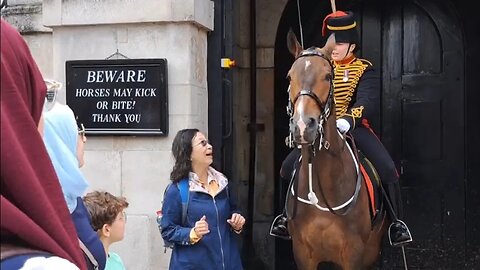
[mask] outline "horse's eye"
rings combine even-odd
[[[325,77],[326,82],[327,81],[331,81],[332,77],[331,74],[326,74]]]

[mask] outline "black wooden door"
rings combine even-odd
[[[382,47],[381,55],[383,87],[382,108],[382,140],[392,155],[399,169],[406,215],[406,220],[412,231],[414,242],[407,247],[407,257],[410,269],[463,269],[465,259],[464,123],[464,96],[463,69],[464,61],[461,29],[449,13],[450,7],[435,1],[422,1],[406,2],[401,3],[392,3],[384,6],[381,12],[383,20],[381,33]],[[398,251],[389,250],[384,257],[383,266],[402,266]]]

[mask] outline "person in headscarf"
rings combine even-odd
[[[1,240],[1,269],[87,269],[81,251],[74,226],[62,193],[60,185],[40,134],[37,129],[41,116],[46,93],[46,85],[25,41],[13,27],[1,18],[1,107],[0,120],[1,144],[0,148],[1,188],[0,218]]]
[[[49,155],[59,179],[63,194],[76,229],[79,238],[85,246],[84,251],[92,254],[93,258],[88,256],[86,253],[87,267],[92,270],[96,265],[101,270],[105,268],[106,260],[106,252],[100,239],[91,224],[89,214],[83,202],[82,197],[85,193],[89,185],[79,168],[84,165],[84,145],[86,142],[85,130],[82,124],[78,125],[75,119],[74,113],[68,105],[63,105],[57,102],[53,106],[50,110],[44,112],[44,141]]]
[[[86,140],[85,134],[79,134],[74,114],[69,106],[58,103],[56,103],[51,110],[44,113],[44,140],[47,150],[56,172],[70,213],[73,213],[77,206],[77,198],[84,195],[89,185],[80,170],[84,163],[83,156],[83,145]]]

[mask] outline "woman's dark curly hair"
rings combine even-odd
[[[172,144],[172,153],[175,159],[175,163],[169,178],[174,182],[177,182],[182,179],[187,178],[192,170],[191,156],[192,152],[192,141],[193,139],[199,131],[198,129],[184,129],[177,132]]]

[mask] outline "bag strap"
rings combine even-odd
[[[184,225],[186,221],[187,213],[189,198],[189,179],[187,178],[183,178],[185,179],[182,179],[177,183],[180,193],[182,205],[182,225]]]
[[[93,255],[83,242],[79,239],[78,239],[80,247],[84,253],[88,258],[91,263],[93,264],[94,268],[94,270],[98,270],[99,269],[99,265],[97,261]]]
[[[165,198],[165,195],[167,191],[170,187],[172,183],[171,181],[166,187],[164,191],[164,195],[163,198]]]

